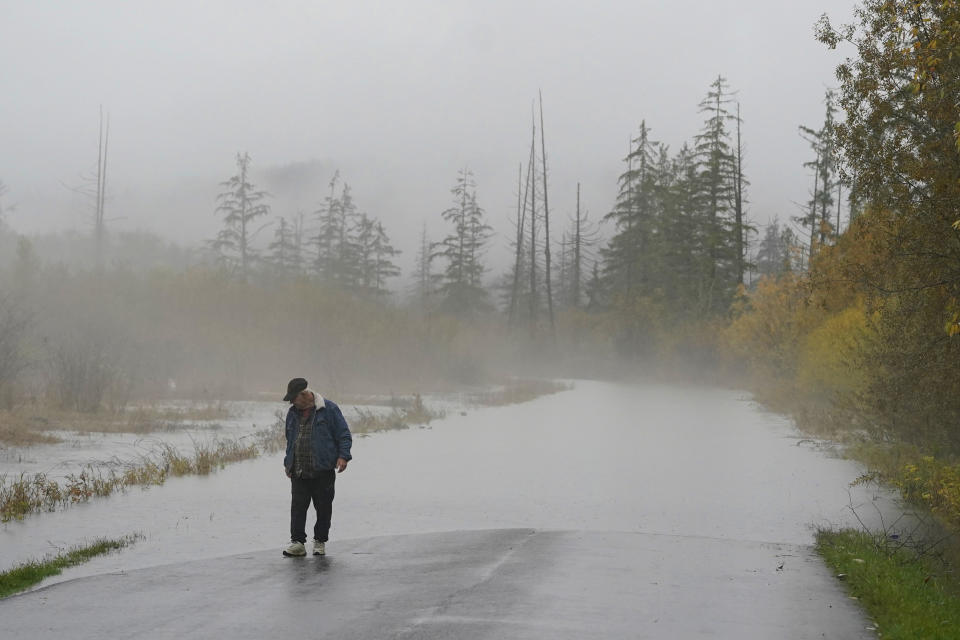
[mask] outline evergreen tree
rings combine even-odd
[[[257,255],[252,245],[253,238],[261,229],[253,230],[252,225],[256,219],[269,214],[270,208],[266,202],[267,192],[259,190],[249,181],[250,156],[246,153],[242,154],[237,153],[236,160],[238,172],[228,180],[221,183],[227,190],[217,196],[218,205],[215,211],[223,215],[224,226],[211,244],[223,265],[231,269],[238,268],[241,278],[245,280]]]
[[[387,293],[386,280],[400,275],[400,269],[393,263],[392,258],[402,253],[392,246],[381,222],[377,221],[374,238],[373,251],[373,265],[374,283],[373,292],[378,295],[383,295]]]
[[[268,246],[268,261],[275,275],[283,279],[299,274],[302,263],[300,236],[300,229],[302,221],[302,214],[292,222],[283,217],[279,217],[279,223],[275,232],[273,241]]]
[[[356,252],[358,260],[358,283],[362,291],[378,296],[385,296],[388,292],[385,286],[387,279],[398,276],[400,272],[391,259],[400,253],[390,243],[381,223],[365,214],[360,214],[356,243]]]
[[[606,298],[603,281],[600,275],[599,263],[595,260],[592,267],[591,276],[586,285],[585,292],[587,299],[586,309],[591,312],[598,312],[606,309]]]
[[[646,251],[655,232],[657,211],[655,173],[654,169],[657,159],[657,143],[649,138],[650,130],[642,120],[639,135],[631,140],[630,151],[625,159],[628,168],[619,178],[620,191],[614,209],[604,217],[605,221],[614,221],[616,232],[604,252],[604,275],[614,293],[631,297],[644,287],[649,277],[649,255]]]
[[[735,198],[736,157],[731,147],[728,124],[737,118],[727,108],[732,102],[732,94],[724,77],[718,76],[700,105],[700,112],[708,116],[700,132],[694,139],[694,149],[696,156],[702,220],[703,240],[708,258],[705,272],[700,274],[700,307],[703,312],[724,313],[737,284],[737,272],[736,226],[733,217],[733,205]]]
[[[432,304],[432,296],[435,280],[432,268],[433,255],[429,238],[427,233],[426,222],[422,224],[421,236],[413,276],[413,280],[411,292],[414,301],[421,311],[430,311]]]
[[[340,173],[336,173],[330,183],[330,195],[325,199],[324,206],[316,212],[319,223],[319,231],[315,239],[317,250],[315,270],[326,282],[347,289],[360,284],[362,259],[359,255],[360,249],[358,235],[361,229],[362,217],[355,204],[349,184],[343,183],[339,196],[335,195]]]
[[[676,155],[666,163],[661,160],[660,179],[663,207],[660,250],[662,265],[660,281],[664,290],[668,292],[664,301],[677,317],[697,317],[699,313],[702,274],[706,271],[709,256],[706,249],[705,231],[701,214],[701,197],[695,152],[685,143]],[[662,157],[666,155],[666,148],[660,150]]]
[[[775,217],[773,221],[766,226],[764,234],[758,245],[756,260],[756,268],[760,276],[776,276],[793,270],[794,254],[797,248],[795,235],[789,227],[781,227],[779,219]]]
[[[584,265],[586,260],[592,257],[592,247],[597,243],[598,231],[589,219],[589,214],[581,210],[581,192],[579,182],[577,186],[576,206],[574,218],[570,221],[570,228],[567,233],[568,239],[566,260],[569,264],[565,279],[565,301],[568,307],[580,308],[583,302],[583,296],[585,273]]]
[[[834,203],[833,193],[839,184],[837,176],[837,155],[834,147],[835,123],[835,100],[834,93],[828,89],[825,96],[825,116],[823,125],[818,129],[805,126],[800,127],[801,136],[809,143],[816,158],[803,165],[814,170],[814,185],[808,205],[808,212],[803,222],[809,229],[809,258],[811,259],[833,234],[834,229],[830,219]]]
[[[358,283],[363,291],[372,291],[374,287],[375,276],[373,267],[374,261],[374,239],[376,227],[376,222],[364,213],[360,215],[357,227],[356,246],[356,252],[358,263]]]
[[[329,183],[329,193],[325,198],[323,204],[314,214],[317,219],[319,228],[318,233],[314,240],[316,248],[316,258],[314,262],[314,271],[324,280],[330,282],[334,281],[336,272],[336,239],[340,237],[340,226],[341,220],[340,203],[336,195],[336,190],[339,179],[339,171],[335,171]]]
[[[485,269],[481,259],[492,230],[484,221],[483,210],[478,206],[472,172],[464,168],[459,173],[456,185],[451,189],[455,205],[442,212],[443,219],[454,227],[442,241],[433,245],[433,257],[442,257],[446,262],[439,290],[441,308],[449,312],[462,315],[474,314],[488,307],[487,293],[482,284],[482,277]]]

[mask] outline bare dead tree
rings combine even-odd
[[[103,244],[105,232],[105,221],[104,217],[109,133],[109,114],[107,115],[106,128],[104,128],[104,120],[102,104],[100,110],[97,171],[96,176],[96,195],[94,221],[94,230],[97,267],[102,267]]]
[[[569,233],[570,239],[569,243],[573,255],[569,270],[569,305],[574,308],[580,308],[583,294],[584,261],[593,257],[591,249],[598,241],[598,230],[589,222],[589,214],[582,209],[581,202],[581,186],[578,182],[577,187],[576,210]]]
[[[519,291],[519,285],[521,274],[527,193],[523,185],[523,163],[521,162],[518,169],[518,195],[514,268],[512,280],[510,303],[508,313],[508,326],[512,327],[515,323]],[[529,185],[529,176],[527,182]]]
[[[839,179],[837,182],[837,202],[836,225],[836,236],[838,239],[841,231],[841,217],[842,187],[842,183]]]
[[[539,91],[540,109],[541,157],[542,164],[544,212],[545,278],[548,311],[551,333],[555,338],[555,326],[551,282],[551,264],[549,218],[547,172],[547,160],[545,148],[542,95]]]
[[[741,137],[741,129],[740,104],[738,100],[736,111],[736,151],[734,175],[734,208],[736,235],[735,243],[738,284],[744,284],[745,263],[744,257],[745,253],[744,239],[745,231],[743,219],[743,198],[744,180],[742,164],[743,153]]]
[[[573,243],[573,259],[571,279],[572,279],[571,295],[573,308],[578,308],[580,301],[581,267],[581,248],[582,238],[580,198],[581,196],[581,186],[578,181],[577,186],[575,224]]]
[[[536,194],[535,177],[531,172],[527,174],[531,176],[531,184],[530,195],[531,199],[530,236],[530,297],[529,301],[531,338],[535,336],[537,323],[537,308],[536,257]],[[530,167],[534,167],[535,163],[536,122],[531,113],[532,118],[531,157]]]

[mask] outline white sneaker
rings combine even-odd
[[[313,556],[325,556],[325,543],[314,539],[313,544]]]
[[[288,547],[283,550],[283,555],[289,557],[293,557],[306,556],[305,544],[297,541],[292,541]]]

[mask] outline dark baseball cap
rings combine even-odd
[[[303,378],[295,378],[290,380],[287,386],[287,392],[283,399],[285,401],[292,402],[299,393],[307,388],[308,384],[307,380]]]

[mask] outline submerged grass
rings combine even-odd
[[[470,398],[473,403],[485,406],[499,406],[522,403],[535,399],[541,396],[568,390],[572,388],[573,384],[551,380],[527,379],[518,379],[509,381],[503,388],[490,391],[479,392],[471,394]]]
[[[173,476],[194,475],[205,475],[222,468],[228,463],[255,458],[259,453],[257,445],[253,443],[242,444],[239,440],[218,440],[212,443],[194,443],[194,450],[192,455],[182,455],[177,448],[169,444],[163,444],[161,456],[164,468]]]
[[[87,545],[74,547],[67,551],[51,559],[39,561],[31,561],[20,564],[7,571],[0,573],[0,598],[4,598],[27,589],[47,578],[61,573],[63,569],[83,563],[93,558],[127,546],[143,538],[142,534],[132,534],[122,538],[116,539],[100,538]]]
[[[132,486],[162,485],[169,476],[206,475],[223,468],[226,464],[257,457],[261,452],[273,451],[265,447],[266,440],[259,439],[255,442],[243,442],[241,438],[193,444],[195,449],[189,454],[183,454],[175,446],[163,443],[154,457],[145,456],[118,469],[87,465],[78,473],[69,473],[61,483],[42,474],[22,474],[12,477],[0,474],[0,522],[23,518],[29,514],[44,511],[53,511],[60,507],[87,501],[95,497],[104,497]]]
[[[60,484],[41,473],[30,475],[22,473],[18,477],[10,479],[5,475],[0,475],[0,521],[5,522],[15,518],[19,519],[29,513],[47,510],[51,511],[64,502],[64,491]]]
[[[254,433],[254,438],[256,445],[261,452],[266,453],[274,453],[285,450],[286,446],[285,425],[285,412],[278,410],[275,414],[275,421],[271,426]]]
[[[38,431],[35,426],[29,424],[18,418],[14,419],[6,412],[1,412],[0,417],[0,443],[15,446],[27,446],[37,444],[50,444],[60,442],[60,438]]]
[[[231,411],[222,403],[182,407],[164,407],[142,406],[120,411],[103,411],[91,413],[61,410],[45,406],[41,409],[34,405],[21,407],[13,410],[0,411],[0,443],[17,446],[58,442],[59,439],[43,432],[56,431],[130,433],[149,433],[180,429],[189,421],[209,422],[233,417]]]
[[[848,530],[838,531],[819,530],[816,539],[816,548],[827,564],[846,584],[851,595],[859,599],[875,622],[881,637],[891,639],[906,639],[945,640],[958,638],[960,627],[960,583],[949,567],[932,556],[919,556],[902,547],[890,547],[867,532]]]
[[[193,452],[184,453],[170,443],[161,443],[155,453],[125,464],[119,469],[87,465],[78,473],[68,474],[61,483],[42,474],[0,475],[0,523],[23,518],[28,514],[55,510],[60,507],[110,495],[131,486],[162,485],[169,476],[204,475],[217,471],[230,463],[254,458],[264,453],[274,453],[286,447],[284,412],[278,410],[274,424],[253,434],[252,439],[218,439],[211,442],[193,442]],[[419,393],[409,398],[396,401],[403,406],[384,415],[356,408],[357,417],[350,421],[352,432],[361,434],[390,429],[404,429],[416,424],[429,424],[432,420],[444,417],[445,412],[431,409],[425,405]],[[537,396],[570,388],[567,384],[544,381],[516,381],[504,389],[480,396],[477,401],[486,404],[506,404],[525,401]],[[143,424],[146,416],[169,416],[173,414],[139,412],[131,419],[133,423]],[[181,419],[188,414],[173,410]]]
[[[405,429],[414,424],[429,424],[432,420],[441,418],[445,416],[445,412],[429,409],[424,403],[420,394],[415,394],[412,399],[407,402],[408,406],[404,408],[394,408],[387,414],[380,414],[354,406],[356,417],[350,421],[351,432],[362,434],[388,430]]]

